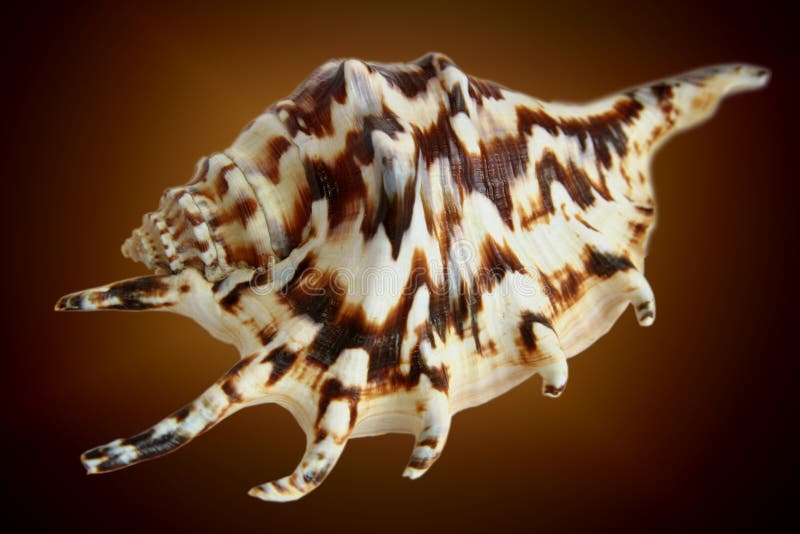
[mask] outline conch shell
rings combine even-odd
[[[196,400],[140,434],[90,450],[81,457],[89,474],[115,470],[171,452],[244,407],[274,401],[291,411],[307,436],[307,449],[297,468],[288,476],[253,488],[249,494],[268,501],[294,501],[317,487],[331,471],[350,438],[396,432],[415,434],[417,440],[404,475],[415,479],[427,471],[442,452],[454,414],[498,396],[536,373],[542,377],[544,395],[558,397],[567,383],[567,361],[607,332],[630,302],[641,325],[651,325],[656,314],[653,293],[643,275],[645,251],[655,218],[650,163],[654,151],[670,136],[709,117],[724,95],[765,86],[769,72],[747,64],[708,67],[615,94],[584,105],[547,103],[463,73],[446,55],[429,54],[409,64],[378,64],[349,59],[327,62],[294,92],[248,125],[230,148],[201,160],[189,184],[165,191],[158,211],[145,215],[143,223],[123,245],[123,253],[158,273],[67,295],[57,303],[56,310],[164,310],[190,316],[214,336],[237,347],[243,358]]]

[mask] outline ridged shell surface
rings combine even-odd
[[[296,470],[284,478],[252,488],[251,494],[267,501],[295,500],[317,487],[333,468],[349,438],[393,432],[414,433],[417,441],[404,475],[420,477],[442,453],[453,414],[496,397],[534,374],[541,375],[544,395],[559,396],[567,382],[567,360],[606,333],[630,303],[641,325],[650,325],[656,316],[653,293],[643,274],[645,253],[656,214],[649,168],[653,153],[667,137],[708,117],[725,94],[764,86],[769,73],[750,65],[724,65],[700,69],[579,105],[544,102],[466,74],[444,55],[430,54],[409,64],[381,64],[341,59],[324,64],[292,94],[249,124],[230,148],[201,160],[190,183],[165,191],[158,211],[148,214],[123,246],[123,253],[158,273],[68,295],[56,304],[59,310],[165,310],[191,316],[214,336],[237,346],[243,358],[196,400],[144,432],[88,451],[82,458],[89,473],[112,471],[174,450],[244,406],[275,401],[290,410],[307,435],[307,450]]]

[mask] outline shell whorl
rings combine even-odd
[[[279,120],[275,112],[271,111],[262,115],[247,127],[232,146],[199,162],[194,177],[187,185],[168,189],[162,196],[158,210],[144,215],[142,224],[122,246],[123,255],[158,272],[179,272],[188,266],[201,270],[209,280],[218,280],[238,268],[270,268],[274,261],[285,258],[292,249],[305,238],[311,201],[309,187],[298,151],[285,124]]]
[[[652,221],[653,200],[649,172],[650,156],[668,136],[709,116],[723,94],[753,87],[763,81],[742,71],[753,67],[738,65],[711,67],[621,93],[583,106],[545,103],[465,74],[446,55],[432,53],[409,64],[380,64],[351,60],[330,61],[315,71],[293,94],[250,123],[228,150],[200,160],[191,183],[165,191],[158,211],[144,215],[143,223],[123,245],[122,254],[158,272],[178,272],[187,267],[198,268],[211,280],[218,280],[238,267],[269,268],[274,260],[283,259],[307,237],[312,202],[322,197],[330,201],[329,214],[334,226],[361,208],[348,203],[364,201],[362,230],[382,225],[396,248],[406,228],[384,211],[390,196],[404,197],[394,167],[374,163],[375,154],[411,168],[422,162],[428,170],[437,162],[444,181],[442,207],[451,215],[459,212],[463,194],[478,190],[492,201],[508,225],[530,226],[553,209],[553,188],[561,184],[572,202],[586,209],[597,201],[617,203],[626,220],[607,220],[613,210],[601,213],[600,232],[617,232],[612,241],[627,239],[633,263],[641,266]],[[538,177],[539,194],[513,197],[513,183],[526,175]],[[396,142],[408,143],[408,161],[399,161]],[[525,145],[525,138],[538,136],[542,141]],[[437,202],[435,191],[426,207]]]

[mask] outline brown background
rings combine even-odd
[[[9,505],[34,525],[81,525],[86,531],[224,529],[232,531],[304,529],[416,531],[501,527],[570,530],[752,525],[785,512],[790,488],[797,489],[797,458],[788,433],[796,424],[796,349],[787,338],[796,331],[796,233],[797,134],[791,128],[798,63],[788,29],[792,17],[762,2],[750,8],[653,5],[517,7],[500,1],[433,7],[407,1],[318,6],[308,1],[276,8],[254,5],[146,7],[115,5],[74,8],[29,7],[24,13],[5,13],[4,124],[4,266],[11,298],[6,300],[4,417],[6,482],[15,489]],[[193,398],[233,363],[237,355],[186,319],[166,314],[54,314],[51,306],[62,293],[143,273],[143,268],[120,257],[119,245],[166,187],[186,182],[198,157],[227,147],[244,125],[330,57],[351,56],[384,61],[413,59],[431,49],[447,53],[466,71],[545,99],[584,100],[627,86],[714,62],[747,61],[771,67],[774,79],[767,90],[727,100],[713,121],[672,141],[654,161],[660,217],[647,262],[647,275],[657,295],[659,316],[654,328],[639,329],[631,311],[600,341],[571,362],[570,385],[560,401],[544,400],[534,379],[495,401],[457,416],[442,460],[422,479],[413,483],[399,477],[413,445],[410,437],[397,435],[352,441],[335,471],[320,489],[294,505],[265,504],[244,495],[250,486],[288,474],[303,451],[303,437],[288,413],[272,405],[246,410],[173,455],[110,475],[86,477],[77,457],[87,448],[138,432]]]

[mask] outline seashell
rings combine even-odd
[[[264,402],[277,402],[291,412],[307,435],[307,449],[297,468],[288,476],[253,488],[249,494],[268,501],[294,501],[316,488],[332,470],[349,438],[396,432],[415,434],[416,442],[404,475],[414,479],[424,474],[441,454],[454,413],[489,401],[535,374],[541,375],[544,395],[556,398],[566,388],[568,358],[584,350],[609,330],[630,302],[641,325],[651,325],[655,316],[654,294],[643,275],[645,253],[656,215],[649,167],[653,153],[670,136],[711,116],[723,95],[765,86],[770,73],[752,65],[724,65],[705,68],[631,89],[582,105],[543,102],[462,72],[447,56],[431,54],[409,64],[381,64],[352,60],[328,61],[294,92],[248,125],[229,149],[201,160],[189,184],[165,191],[158,211],[148,214],[122,247],[123,254],[158,273],[68,295],[57,302],[56,310],[166,310],[191,317],[214,336],[237,347],[243,358],[197,399],[140,434],[87,451],[81,458],[89,474],[113,471],[175,450],[242,408]]]

